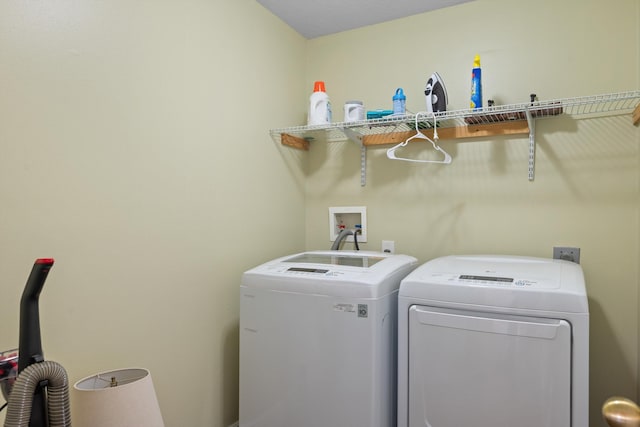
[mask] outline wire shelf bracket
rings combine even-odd
[[[535,152],[536,148],[535,137],[535,120],[530,110],[527,108],[526,113],[527,121],[529,129],[529,142],[528,165],[528,177],[529,181],[533,181],[535,174]]]
[[[362,187],[366,186],[366,148],[363,143],[363,135],[357,132],[353,129],[345,126],[342,130],[348,139],[356,143],[360,146],[360,179]]]

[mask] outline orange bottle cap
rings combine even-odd
[[[325,84],[324,81],[316,81],[314,84],[314,92],[326,92],[325,88]]]

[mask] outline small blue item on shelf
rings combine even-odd
[[[372,119],[377,119],[390,115],[394,114],[394,110],[390,110],[376,109],[378,110],[373,110],[367,111],[367,120]]]
[[[405,106],[406,102],[406,97],[404,93],[402,88],[398,88],[395,93],[393,97],[393,114],[405,114],[406,110]]]

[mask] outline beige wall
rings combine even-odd
[[[313,79],[325,79],[337,115],[347,99],[362,99],[369,108],[388,108],[395,88],[404,87],[410,111],[424,110],[423,86],[431,71],[441,72],[450,94],[450,110],[468,106],[469,73],[474,53],[482,54],[485,95],[503,103],[526,101],[531,91],[546,99],[637,89],[640,85],[640,7],[636,0],[543,2],[484,0],[307,42],[251,0],[111,2],[60,0],[53,2],[7,0],[0,5],[0,271],[4,302],[0,350],[18,344],[18,301],[33,259],[50,255],[57,259],[40,301],[45,356],[66,366],[72,382],[92,373],[125,366],[142,366],[151,369],[167,426],[227,426],[237,419],[238,283],[242,270],[270,258],[305,248],[327,248],[327,206],[366,205],[369,210],[369,242],[364,247],[377,250],[382,239],[395,241],[397,250],[426,260],[444,254],[485,252],[549,256],[553,245],[581,246],[592,312],[591,381],[593,421],[604,398],[614,393],[637,397],[638,345],[638,204],[640,131],[625,117],[575,121],[565,118],[539,122],[536,181],[527,182],[527,138],[515,138],[441,143],[455,157],[452,166],[409,165],[387,161],[383,149],[368,150],[368,186],[359,187],[359,153],[354,143],[314,144],[308,154],[280,147],[268,137],[268,128],[302,124]]]
[[[394,240],[397,251],[411,254],[423,261],[446,254],[475,253],[501,253],[550,257],[554,246],[580,246],[591,310],[591,425],[601,425],[599,409],[605,398],[615,393],[637,398],[638,346],[638,154],[639,132],[628,115],[598,119],[560,118],[537,122],[537,163],[535,181],[527,181],[528,137],[496,138],[462,142],[442,141],[441,146],[455,158],[450,166],[410,164],[386,160],[385,147],[367,150],[367,187],[360,188],[359,147],[349,141],[312,145],[307,183],[306,244],[307,248],[328,247],[328,206],[368,206],[368,249],[380,250],[381,240]],[[391,97],[397,87],[404,87],[409,111],[425,110],[423,91],[428,75],[438,70],[447,85],[450,109],[468,108],[471,67],[475,53],[482,55],[485,97],[504,103],[527,102],[532,91],[544,100],[639,89],[639,1],[538,1],[480,0],[459,6],[310,41],[308,51],[308,81],[324,79],[336,112],[347,99],[362,99],[368,108],[391,108]]]
[[[638,55],[637,59],[638,63],[638,67],[640,70],[640,43],[638,43],[637,49]],[[636,132],[638,145],[640,145],[640,124]],[[637,34],[636,39],[640,41],[640,25],[636,26]],[[636,385],[637,389],[637,396],[640,396],[640,381],[637,381]],[[640,316],[638,316],[638,336],[640,336]],[[640,22],[640,6],[637,9],[638,19],[639,24]],[[640,87],[640,72],[637,77],[638,83],[638,87]],[[640,371],[640,356],[638,359],[638,371]],[[639,253],[637,262],[640,266],[640,255]],[[639,295],[638,305],[640,308],[640,291],[638,297]],[[640,347],[638,352],[640,355]],[[640,346],[640,340],[638,344]],[[640,212],[639,215],[640,218]],[[640,282],[639,285],[640,288]]]
[[[9,0],[0,3],[0,278],[4,306],[0,312],[0,350],[18,346],[18,302],[32,263],[37,256],[57,259],[40,299],[43,343],[46,359],[58,361],[67,369],[72,382],[93,373],[127,366],[142,366],[151,370],[167,426],[228,426],[237,420],[238,289],[241,272],[263,261],[304,248],[304,192],[302,174],[306,158],[274,144],[267,129],[299,120],[299,111],[306,109],[304,70],[305,40],[252,0],[198,1],[101,1],[57,0],[52,2]]]

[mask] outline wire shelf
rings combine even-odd
[[[485,125],[528,120],[528,115],[534,119],[554,117],[561,115],[590,117],[594,116],[623,114],[632,112],[640,102],[640,91],[625,92],[536,102],[487,107],[473,110],[456,110],[434,113],[438,128]],[[297,126],[270,130],[271,136],[279,142],[283,133],[309,141],[322,140],[328,141],[349,139],[345,131],[349,129],[362,136],[411,131],[415,129],[416,115],[418,115],[418,127],[423,128],[433,127],[433,114],[424,112],[397,116],[387,116],[382,118],[352,122],[340,122],[316,126]]]
[[[421,130],[437,129],[438,134],[441,139],[492,137],[501,135],[528,134],[529,142],[528,178],[532,182],[535,172],[535,120],[563,115],[579,118],[599,117],[632,113],[632,122],[636,124],[640,123],[640,90],[618,93],[498,106],[494,106],[471,110],[457,110],[433,113],[421,112],[397,116],[393,115],[381,118],[354,122],[342,122],[316,126],[301,126],[273,129],[269,132],[275,141],[291,147],[307,150],[311,141],[329,141],[350,139],[361,146],[361,186],[366,184],[366,146],[400,143],[413,136],[417,127]],[[435,130],[430,130],[431,134],[435,135]]]

